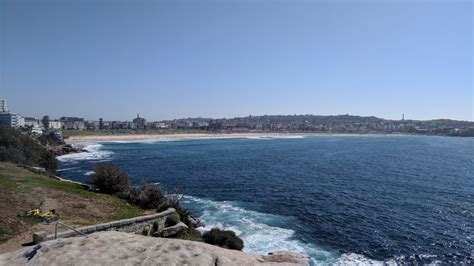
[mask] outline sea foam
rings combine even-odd
[[[185,196],[183,203],[201,213],[200,219],[205,223],[205,227],[200,228],[201,231],[208,231],[213,228],[220,228],[234,231],[244,242],[244,251],[262,254],[283,250],[310,255],[312,264],[324,264],[336,261],[339,256],[336,254],[319,248],[312,244],[302,242],[294,237],[295,231],[291,229],[280,227],[276,225],[286,223],[289,218],[250,210],[238,206],[238,203],[226,201],[221,202],[198,198],[190,196]]]
[[[294,237],[295,231],[291,229],[280,227],[279,224],[288,224],[297,220],[289,221],[293,218],[269,214],[246,209],[240,206],[238,202],[224,201],[216,201],[190,196],[184,196],[183,201],[184,206],[189,207],[197,211],[201,214],[199,219],[206,223],[204,227],[198,228],[202,233],[216,227],[221,229],[232,230],[244,241],[244,251],[261,254],[284,250],[309,255],[311,265],[391,265],[390,261],[384,262],[370,259],[362,255],[353,253],[349,254],[339,254],[335,252],[331,252],[318,247],[313,244],[302,242]]]

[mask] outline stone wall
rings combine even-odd
[[[76,230],[84,234],[89,234],[100,231],[117,231],[131,233],[142,233],[145,228],[152,226],[156,221],[159,225],[159,228],[164,228],[165,222],[167,217],[177,211],[173,208],[170,208],[165,211],[156,214],[114,221],[106,223],[77,228],[75,230],[69,230],[58,233],[57,237],[64,238],[80,235]],[[34,242],[38,242],[55,239],[55,235],[53,234],[46,236],[42,237],[38,237],[41,233],[39,232],[34,234],[40,239]]]

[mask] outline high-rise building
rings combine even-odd
[[[4,100],[0,99],[0,113],[8,113],[7,103],[6,100]]]

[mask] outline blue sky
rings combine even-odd
[[[12,111],[33,116],[80,116],[90,119],[132,119],[137,112],[150,120],[190,117],[227,117],[267,114],[335,114],[373,115],[398,120],[404,112],[406,118],[419,119],[445,118],[474,120],[473,101],[473,3],[469,1],[277,1],[251,0],[229,1],[189,1],[33,0],[0,0],[0,97],[7,100]]]

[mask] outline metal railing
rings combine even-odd
[[[57,239],[58,231],[58,226],[61,225],[69,229],[74,231],[75,232],[84,236],[86,235],[86,234],[82,232],[77,230],[70,226],[58,220],[55,224],[55,225],[54,239]]]

